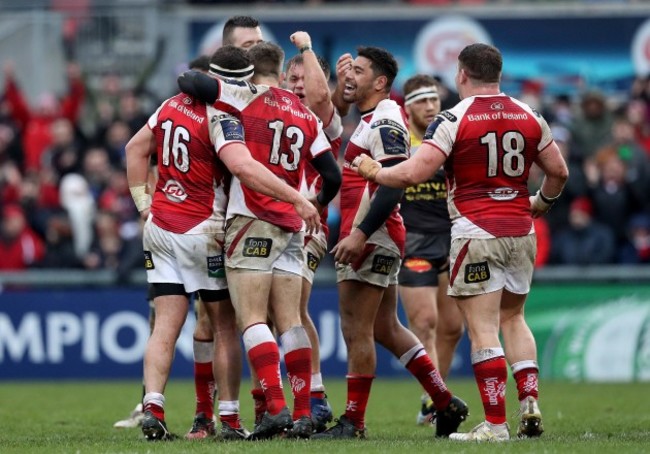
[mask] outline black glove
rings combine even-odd
[[[209,104],[213,104],[219,96],[219,82],[205,74],[195,70],[189,70],[180,75],[177,80],[178,86],[182,92]]]

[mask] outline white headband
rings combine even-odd
[[[436,99],[439,97],[436,86],[428,86],[426,87],[422,87],[409,93],[405,98],[405,106],[409,105],[414,102],[418,101],[422,99],[432,98]]]
[[[221,67],[221,66],[211,63],[209,66],[209,74],[214,75],[220,77],[242,81],[243,80],[247,80],[251,78],[253,74],[254,70],[254,65],[249,65],[248,67],[234,70]]]

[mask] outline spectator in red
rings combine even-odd
[[[18,205],[12,204],[4,207],[0,224],[0,262],[0,270],[23,270],[33,265],[44,257],[45,250],[44,241],[28,226],[22,208]]]
[[[23,141],[24,159],[25,170],[39,169],[41,165],[41,155],[52,144],[51,124],[59,118],[66,118],[75,125],[85,97],[85,87],[83,83],[79,66],[75,63],[69,63],[67,67],[67,73],[69,85],[69,90],[67,94],[60,102],[51,94],[42,95],[37,109],[31,111],[17,83],[12,62],[5,64],[4,68],[6,84],[4,94],[5,100],[8,104],[11,116],[20,129]]]
[[[52,10],[61,13],[63,17],[63,24],[62,29],[64,50],[67,59],[74,59],[75,51],[75,47],[80,27],[87,21],[90,13],[90,0],[51,0],[51,6]]]

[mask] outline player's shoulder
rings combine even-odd
[[[228,91],[232,91],[249,93],[252,95],[256,95],[265,91],[270,87],[264,85],[260,85],[254,84],[249,81],[238,80],[232,79],[221,79],[221,88]]]
[[[320,126],[322,129],[322,122],[316,114],[304,104],[298,96],[291,92],[285,89],[277,87],[269,87],[269,95],[273,97],[273,101],[271,101],[275,107],[280,108],[284,115],[288,115],[292,117],[294,121],[300,123],[303,127],[310,126],[315,130]]]
[[[267,94],[275,99],[280,105],[290,106],[292,110],[306,112],[309,110],[301,101],[299,97],[292,92],[286,89],[279,87],[267,87],[265,86],[268,90]]]
[[[533,115],[536,119],[541,119],[543,118],[540,112],[535,109],[528,104],[516,98],[512,97],[508,97],[509,100],[515,105],[526,112]]]
[[[402,117],[403,111],[402,107],[398,103],[391,99],[384,99],[379,102],[375,108],[373,114],[373,118],[386,117]]]
[[[281,87],[268,87],[269,91],[277,96],[287,98],[283,101],[291,101],[291,103],[298,101],[302,105],[299,97],[289,90]]]
[[[170,104],[178,105],[179,104],[189,106],[200,105],[198,104],[204,105],[205,103],[201,101],[197,98],[195,98],[187,94],[180,92],[164,101],[169,105]]]
[[[438,113],[434,119],[434,123],[437,125],[444,124],[448,127],[458,127],[461,122],[467,113],[475,110],[474,104],[477,102],[478,97],[474,96],[463,99],[454,106]]]
[[[168,109],[168,111],[177,112],[182,115],[183,114],[187,115],[190,111],[200,115],[204,115],[206,110],[206,103],[197,98],[188,95],[181,92],[174,95],[161,103],[160,109]]]
[[[182,100],[182,96],[188,96],[181,92],[180,92],[166,99],[159,104],[158,109],[162,109],[167,107],[171,104],[177,104]]]
[[[469,97],[462,100],[452,107],[443,111],[439,112],[437,116],[443,121],[454,123],[458,122],[471,107],[474,103],[476,101],[476,97]]]
[[[376,107],[369,121],[369,125],[370,129],[374,129],[384,127],[394,127],[399,129],[408,135],[408,129],[405,115],[403,110],[395,101],[388,99],[381,101]]]
[[[269,87],[265,85],[260,85],[254,84],[248,81],[239,81],[231,79],[224,79],[221,84],[221,88],[218,102],[222,102],[241,110],[247,107],[253,103],[263,95],[269,91]]]

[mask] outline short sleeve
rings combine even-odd
[[[455,133],[458,130],[456,117],[452,114],[446,111],[444,111],[437,115],[427,128],[423,137],[422,143],[427,143],[442,151],[447,157],[450,154],[454,143]]]
[[[318,124],[318,130],[317,135],[310,148],[310,159],[314,158],[326,151],[330,151],[331,147],[330,143],[322,128],[322,124],[319,119]]]
[[[211,142],[212,142],[217,153],[226,145],[235,142],[240,143],[244,142],[245,139],[243,126],[240,120],[232,115],[221,112],[210,112],[209,118],[210,118],[209,130]]]
[[[544,118],[536,112],[535,113],[538,117],[538,121],[540,125],[541,129],[541,137],[540,142],[538,148],[538,152],[543,150],[550,145],[553,140],[552,133],[550,127]]]
[[[156,110],[149,118],[147,122],[148,127],[152,130],[155,128],[158,122],[158,117],[161,110],[164,104],[161,104]]]
[[[410,151],[410,136],[404,125],[390,119],[379,119],[371,124],[368,131],[366,147],[370,152],[373,158],[378,161],[382,161],[392,159],[408,159]]]
[[[327,125],[323,129],[327,137],[331,140],[337,139],[342,136],[343,130],[342,119],[336,109],[333,109],[332,117]]]

